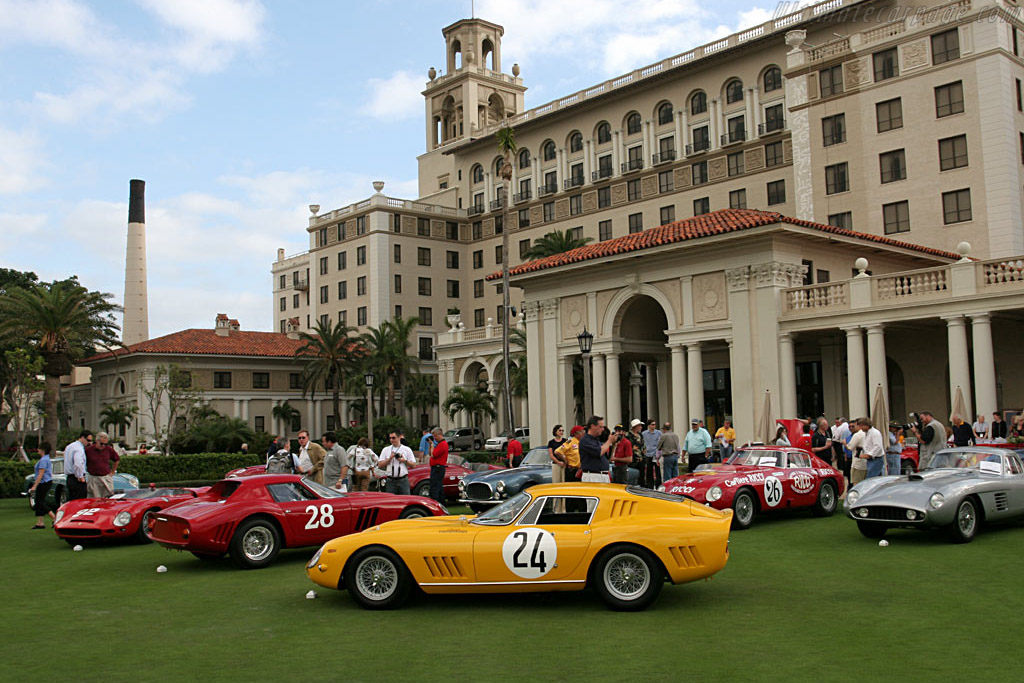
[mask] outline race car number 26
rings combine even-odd
[[[509,570],[521,578],[534,579],[544,576],[554,567],[557,557],[557,546],[553,535],[548,531],[537,528],[518,529],[507,536],[504,542],[502,552],[504,561]]]
[[[782,485],[779,479],[774,476],[767,476],[764,482],[764,495],[766,503],[771,507],[777,506],[781,501],[783,493]]]

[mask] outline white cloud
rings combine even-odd
[[[197,72],[211,72],[223,68],[233,57],[236,49],[256,46],[262,37],[266,10],[257,0],[175,0],[171,3],[164,0],[138,0],[140,4],[152,12],[168,26],[181,31],[184,41],[173,48],[173,53],[180,64]]]
[[[407,119],[422,115],[423,109],[423,100],[421,94],[426,81],[426,77],[404,70],[399,70],[386,79],[369,79],[368,84],[370,95],[365,110],[368,114],[377,118],[392,121]]]
[[[17,132],[0,127],[0,194],[17,194],[38,188],[46,183],[39,173],[44,163],[41,156],[39,136],[32,132]]]

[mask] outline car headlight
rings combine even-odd
[[[940,507],[944,504],[944,496],[940,493],[936,491],[929,499],[929,506],[934,509],[938,509]]]
[[[861,495],[859,491],[853,490],[848,492],[846,500],[848,505],[854,505],[859,499]]]
[[[311,568],[317,565],[323,551],[323,545],[316,552],[312,558],[307,564],[307,568]]]
[[[139,481],[137,477],[133,475],[124,475],[125,477],[131,484],[135,488],[139,488]]]
[[[714,502],[720,499],[722,495],[722,489],[718,486],[713,486],[709,488],[706,494],[706,500],[710,502]]]
[[[495,487],[496,491],[500,493],[504,492],[506,487],[504,481],[498,481]]]
[[[113,522],[114,525],[120,527],[126,526],[131,520],[131,514],[127,511],[121,511],[115,518]]]
[[[55,518],[54,523],[60,522],[64,516],[64,514],[65,514],[63,509],[59,509],[56,514]]]
[[[464,492],[466,487],[466,483],[462,480],[460,479],[458,483],[458,488],[460,492]]]

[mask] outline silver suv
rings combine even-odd
[[[477,428],[462,427],[448,430],[444,435],[450,450],[479,450],[483,447],[484,439],[481,430]]]

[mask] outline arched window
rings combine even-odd
[[[117,393],[122,395],[126,393],[126,384],[124,379],[118,379],[117,388]]]
[[[528,149],[524,148],[519,151],[518,160],[519,169],[530,168],[530,153]]]
[[[743,99],[743,83],[738,79],[733,79],[727,83],[725,90],[726,103],[730,104],[744,100]]]
[[[603,121],[598,124],[596,131],[597,143],[600,144],[605,144],[611,142],[611,128],[609,123]]]
[[[475,164],[471,170],[471,182],[475,184],[483,182],[484,178],[484,172],[482,166],[479,164]]]
[[[627,134],[630,135],[641,133],[641,116],[636,112],[632,112],[627,117],[626,122]]]
[[[669,102],[665,102],[658,107],[657,114],[658,124],[663,125],[672,123],[673,117],[673,105]]]
[[[780,89],[782,86],[782,79],[781,68],[773,66],[766,70],[763,77],[763,90],[765,93],[774,91]]]
[[[494,177],[496,178],[500,177],[500,172],[504,162],[503,156],[498,156],[495,160],[493,164],[494,170]]]
[[[544,161],[550,161],[556,159],[556,147],[554,141],[549,140],[545,142],[542,148],[542,155]]]
[[[691,115],[698,115],[707,112],[707,95],[702,91],[698,91],[691,96],[690,103]]]
[[[569,149],[570,153],[580,152],[583,148],[583,139],[582,135],[579,131],[575,131],[569,135]]]

